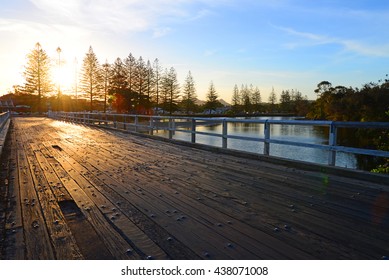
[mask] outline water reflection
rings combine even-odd
[[[328,129],[323,127],[315,127],[304,125],[291,125],[271,124],[270,131],[271,139],[283,140],[316,144],[328,144]],[[283,145],[279,144],[270,144],[270,155],[285,158],[324,164],[328,163],[328,151],[311,148],[309,148]],[[264,124],[246,123],[228,123],[227,129],[229,135],[242,136],[249,137],[264,138]],[[263,142],[232,139],[228,139],[228,148],[256,153],[263,154],[264,146]],[[355,169],[357,165],[355,156],[351,154],[341,153],[337,153],[336,165]],[[204,125],[197,124],[196,131],[222,134],[222,124],[220,123],[204,123]],[[196,136],[196,142],[199,143],[219,147],[221,147],[222,141],[220,137],[215,137],[198,134]],[[178,132],[174,135],[174,139],[190,141],[190,134]],[[258,117],[253,119],[289,120],[294,119],[290,117]],[[158,135],[166,137],[168,134],[161,131]]]

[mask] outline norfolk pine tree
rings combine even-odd
[[[156,106],[155,106],[158,111],[159,104],[160,94],[160,89],[162,81],[162,69],[159,63],[159,62],[158,58],[156,58],[153,63],[153,78],[154,90]]]
[[[172,66],[169,71],[166,69],[165,73],[162,79],[162,88],[163,100],[164,110],[168,107],[169,113],[171,116],[173,111],[177,105],[177,101],[179,97],[180,91],[179,84],[177,78],[177,74],[174,68]]]
[[[27,56],[28,61],[24,72],[25,82],[24,91],[33,94],[37,94],[38,98],[37,107],[38,112],[41,113],[41,101],[43,96],[48,92],[52,91],[52,84],[50,74],[50,60],[45,51],[41,47],[39,41],[35,46],[35,47]]]
[[[98,60],[91,46],[90,47],[88,53],[87,52],[83,61],[81,79],[80,84],[81,90],[88,94],[90,98],[90,111],[93,112],[93,97],[101,95],[102,83],[102,79],[101,68],[99,64]]]
[[[104,113],[106,113],[107,96],[109,88],[109,83],[111,72],[111,67],[107,60],[102,66],[102,74],[104,86]]]
[[[196,90],[194,80],[190,71],[189,70],[187,77],[186,77],[183,89],[183,100],[185,105],[186,113],[187,114],[189,114],[189,111],[193,110],[196,97]]]
[[[219,103],[217,100],[218,99],[218,95],[214,86],[213,81],[211,81],[207,94],[206,108],[210,110],[216,110],[217,107]]]

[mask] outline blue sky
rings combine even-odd
[[[176,67],[181,84],[190,70],[194,78],[199,98],[204,99],[211,80],[221,98],[230,101],[234,85],[251,84],[260,88],[263,100],[266,101],[273,86],[278,96],[283,89],[298,89],[310,99],[315,98],[314,90],[320,81],[327,80],[336,85],[359,87],[366,82],[377,81],[389,73],[389,3],[385,1],[335,1],[277,0],[273,1],[253,0],[156,0],[152,1],[136,0],[12,0],[8,1],[0,0],[0,94],[4,94],[12,85],[23,83],[22,73],[26,55],[38,41],[54,61],[57,57],[56,48],[60,45],[64,61],[64,74],[69,88],[73,84],[77,57],[79,67],[86,52],[91,45],[102,64],[106,59],[111,62],[118,57],[125,58],[130,52],[136,57],[141,56],[152,61],[157,57],[164,68]]]

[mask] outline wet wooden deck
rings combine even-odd
[[[389,255],[389,194],[387,185],[268,163],[263,161],[216,153],[141,137],[40,118],[14,118],[2,155],[0,209],[1,259],[255,259],[379,259]]]

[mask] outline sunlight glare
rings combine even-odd
[[[61,65],[60,69],[57,65],[52,71],[53,82],[57,91],[59,85],[62,94],[73,94],[75,90],[76,76],[75,78],[76,73],[74,68],[66,64],[65,65]]]

